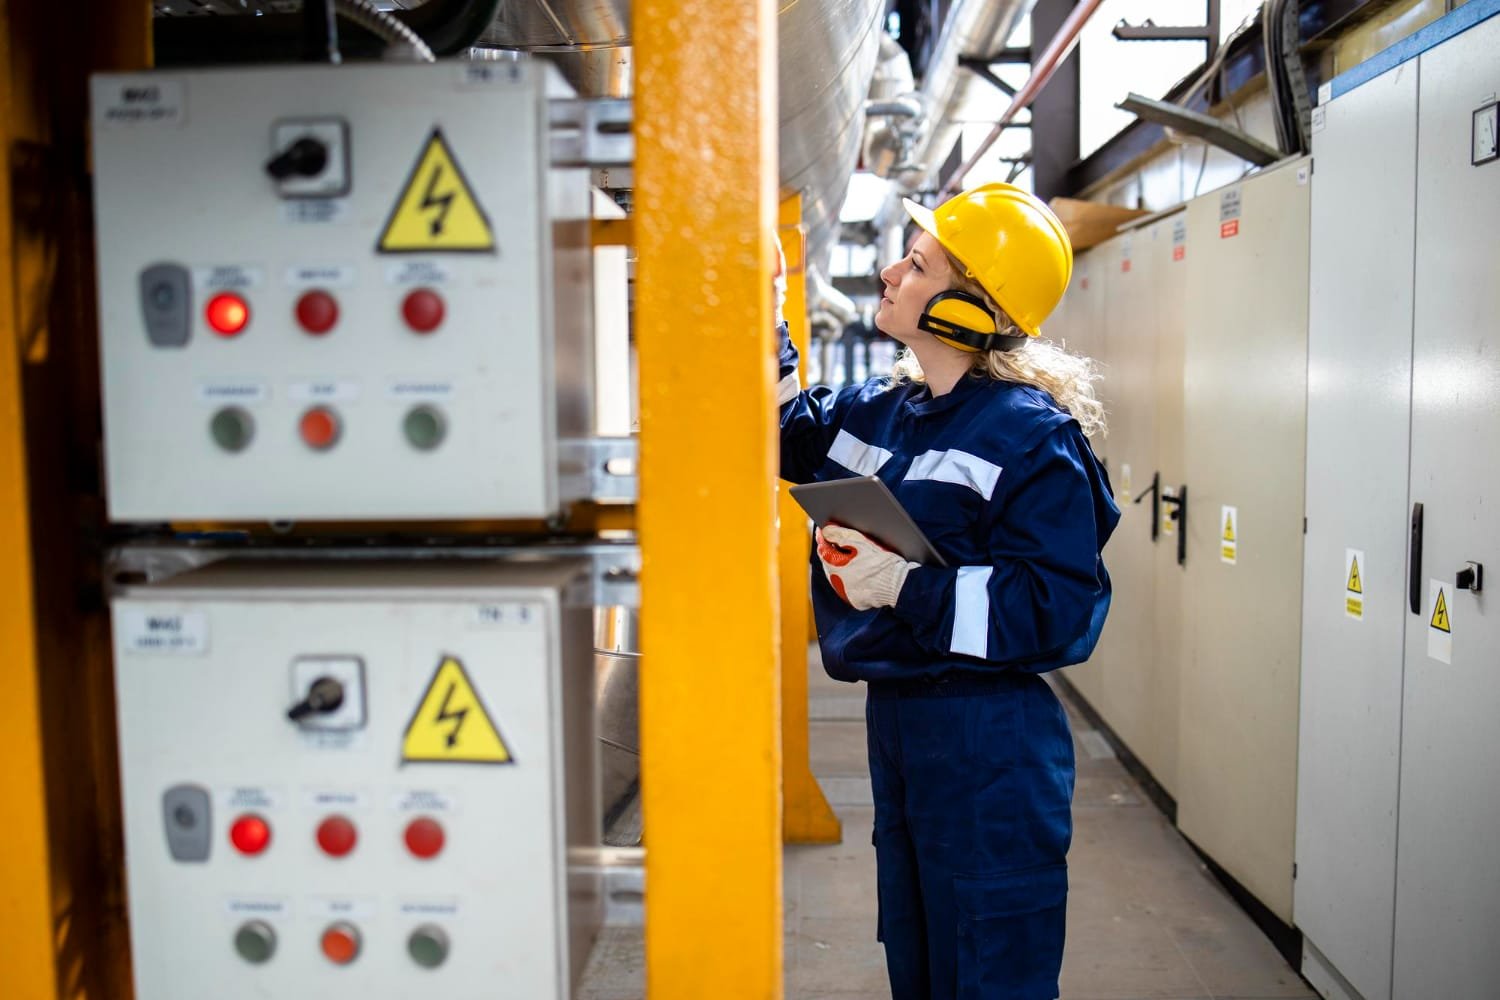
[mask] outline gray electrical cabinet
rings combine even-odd
[[[1187,547],[1180,606],[1183,642],[1179,721],[1179,827],[1283,921],[1291,922],[1295,825],[1307,344],[1309,162],[1297,159],[1190,202],[1186,211],[1188,245],[1184,384]]]
[[[1424,505],[1423,528],[1410,568],[1417,614],[1407,604],[1394,981],[1395,997],[1494,998],[1500,982],[1500,950],[1494,945],[1500,919],[1500,750],[1492,735],[1500,696],[1500,610],[1486,607],[1494,597],[1463,585],[1472,563],[1500,571],[1500,327],[1496,280],[1500,273],[1500,160],[1474,161],[1482,152],[1482,108],[1494,105],[1500,86],[1500,18],[1493,18],[1420,58],[1410,502]]]
[[[1406,512],[1414,216],[1408,211],[1374,212],[1370,205],[1410,205],[1415,193],[1417,72],[1413,63],[1384,75],[1323,109],[1323,125],[1314,138],[1309,346],[1307,528],[1305,546],[1295,919],[1313,953],[1326,956],[1367,1000],[1389,1000],[1395,886],[1396,817],[1400,727],[1405,550],[1401,528]]]
[[[1338,1000],[1477,1000],[1495,996],[1500,959],[1491,939],[1500,923],[1500,796],[1492,780],[1500,755],[1486,735],[1500,696],[1500,617],[1487,609],[1479,568],[1500,558],[1500,529],[1489,511],[1500,490],[1500,330],[1494,321],[1494,277],[1500,264],[1500,160],[1486,158],[1484,123],[1500,89],[1500,23],[1495,4],[1471,4],[1416,36],[1404,61],[1369,79],[1333,81],[1315,119],[1311,265],[1307,512],[1295,919],[1305,936],[1304,973],[1323,995]]]

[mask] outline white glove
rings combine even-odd
[[[830,525],[816,532],[817,551],[823,569],[836,593],[854,608],[861,610],[895,605],[910,570],[919,566],[884,548],[857,530],[837,525]]]

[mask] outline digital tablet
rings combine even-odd
[[[856,529],[909,560],[920,564],[943,567],[947,565],[883,481],[874,476],[869,476],[793,486],[789,493],[820,528],[831,522]]]

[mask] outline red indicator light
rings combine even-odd
[[[428,817],[419,817],[408,824],[405,833],[405,842],[412,855],[425,859],[432,858],[441,852],[445,843],[445,831],[440,823]]]
[[[339,307],[336,299],[328,293],[320,290],[307,291],[300,297],[295,308],[296,321],[308,334],[319,335],[325,334],[336,325],[339,315]]]
[[[327,450],[336,444],[340,434],[340,422],[335,412],[323,407],[314,407],[304,413],[299,423],[299,433],[306,444],[316,450]]]
[[[252,856],[261,854],[268,848],[271,838],[271,829],[263,818],[254,814],[245,814],[236,819],[230,828],[230,840],[234,847],[243,854]]]
[[[321,948],[324,954],[331,962],[341,965],[349,964],[358,956],[360,949],[360,936],[358,931],[352,924],[340,922],[329,926],[324,932],[321,939]]]
[[[229,293],[221,293],[209,299],[205,311],[205,315],[208,325],[218,334],[225,337],[232,337],[241,333],[248,324],[250,312],[247,302],[237,294]]]
[[[405,298],[402,305],[402,314],[409,327],[420,335],[434,331],[443,321],[445,314],[445,304],[441,296],[429,289],[421,288],[410,292]]]
[[[357,842],[357,831],[353,823],[343,816],[330,816],[319,825],[316,835],[317,843],[324,852],[335,857],[343,857],[353,850]]]

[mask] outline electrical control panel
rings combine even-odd
[[[97,76],[92,84],[102,370],[109,511],[116,521],[549,518],[572,498],[561,452],[593,429],[588,171],[552,166],[550,101],[570,96],[554,70],[540,62],[284,67]]]
[[[591,613],[575,601],[582,561],[558,559],[532,562],[222,562],[163,581],[124,589],[112,601],[135,995],[153,1000],[348,998],[568,998],[602,914],[598,878],[568,864],[599,840],[600,820],[592,698]]]

